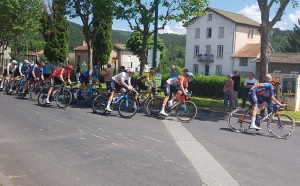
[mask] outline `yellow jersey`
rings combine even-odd
[[[142,76],[138,77],[138,81],[139,80],[143,83],[147,82],[148,80],[152,80],[150,81],[154,82],[154,76],[150,76],[150,74],[148,73],[144,73]]]

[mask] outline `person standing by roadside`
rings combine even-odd
[[[58,62],[53,62],[52,67],[52,73],[54,73],[59,67],[58,66]]]
[[[105,68],[103,72],[104,78],[104,80],[106,84],[107,93],[109,93],[110,88],[111,84],[111,80],[113,76],[113,71],[111,67],[111,64],[107,64],[107,68],[106,69]]]
[[[79,63],[77,63],[76,68],[76,80],[78,85],[80,82],[79,78],[80,76],[80,69],[81,71]]]
[[[175,65],[172,65],[170,69],[171,69],[170,74],[170,78],[174,77],[178,77],[179,74],[178,73],[176,70]]]
[[[45,64],[43,68],[43,75],[46,82],[47,83],[49,83],[50,77],[50,68],[51,68],[49,64],[48,65],[48,61],[45,61]]]
[[[250,72],[247,79],[245,80],[243,94],[242,101],[243,99],[242,103],[242,107],[244,110],[246,102],[247,101],[249,92],[252,87],[256,84],[257,84],[257,80],[254,78],[254,74],[251,72]]]
[[[234,94],[234,90],[233,89],[234,85],[234,81],[232,79],[233,75],[232,74],[228,74],[227,77],[228,78],[224,85],[223,89],[224,95],[224,110],[225,112],[228,108],[228,101],[229,103],[229,109],[232,110],[232,105],[233,107],[231,98],[232,96],[230,95]]]
[[[119,70],[119,73],[125,72],[125,67],[123,66],[121,66]]]
[[[239,107],[238,98],[238,93],[240,85],[240,77],[237,69],[236,71],[235,69],[234,73],[234,77],[233,75],[232,79],[234,82],[234,86],[233,88],[234,92],[232,96],[232,104],[234,108],[238,108]]]

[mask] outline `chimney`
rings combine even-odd
[[[85,46],[87,44],[85,40],[82,41],[82,46]]]

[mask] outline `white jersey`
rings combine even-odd
[[[13,67],[12,63],[10,63],[7,65],[8,66],[4,68],[7,69],[10,71],[15,70],[17,66],[18,65],[14,65]]]
[[[129,84],[131,80],[131,77],[127,76],[127,73],[126,72],[122,72],[118,74],[112,77],[112,78],[116,83],[120,84],[121,81],[123,81],[127,84]]]

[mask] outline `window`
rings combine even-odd
[[[193,72],[196,76],[198,73],[198,66],[199,65],[195,64],[193,66]]]
[[[211,45],[206,45],[206,54],[209,55],[211,54]]]
[[[249,29],[248,32],[248,38],[251,39],[249,38],[253,39],[253,35],[254,31],[253,29]]]
[[[127,56],[127,62],[131,62],[131,56]]]
[[[219,32],[218,37],[220,38],[224,38],[224,27],[219,27]]]
[[[195,45],[197,46],[194,46],[194,57],[200,56],[199,55],[199,45]]]
[[[248,66],[248,58],[240,58],[239,65],[240,66]]]
[[[207,38],[211,38],[212,34],[212,28],[207,28],[206,38],[207,36]]]
[[[253,36],[254,30],[251,30],[251,39],[253,39]]]
[[[197,28],[195,32],[195,38],[200,38],[200,28]]]
[[[212,21],[212,14],[208,14],[208,21]]]
[[[216,74],[217,76],[221,76],[222,74],[222,65],[216,65]]]
[[[223,45],[218,45],[217,52],[217,58],[223,58]]]

